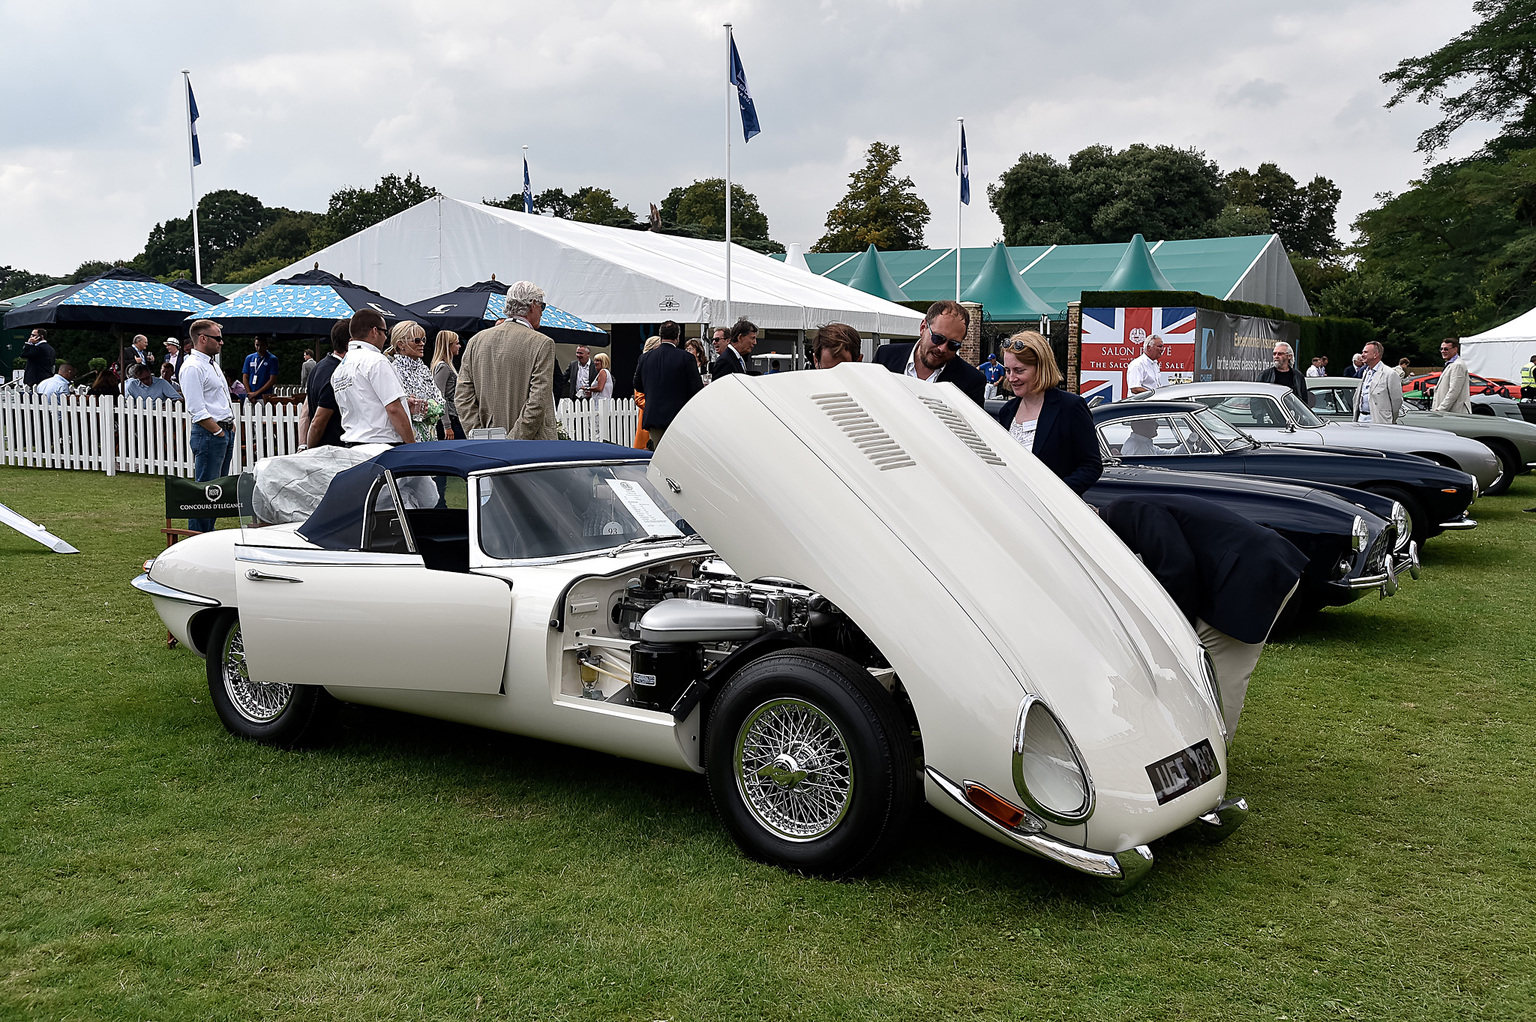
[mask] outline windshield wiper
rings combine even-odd
[[[621,552],[639,546],[655,543],[668,542],[680,547],[696,541],[702,543],[703,539],[699,534],[694,533],[689,535],[675,536],[649,535],[630,540],[612,548],[607,552],[609,557],[615,557]]]

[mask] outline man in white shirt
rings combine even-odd
[[[1312,365],[1306,372],[1306,376],[1312,378],[1318,378],[1326,375],[1326,370],[1323,364],[1323,359],[1320,355],[1312,358]]]
[[[1459,362],[1460,343],[1458,338],[1447,338],[1441,342],[1440,353],[1446,365],[1435,388],[1432,410],[1438,412],[1472,414],[1468,371],[1464,363]]]
[[[1383,346],[1378,341],[1368,341],[1363,348],[1361,381],[1356,402],[1356,420],[1379,424],[1397,424],[1400,420],[1403,399],[1402,382],[1397,373],[1382,363]]]
[[[393,367],[381,351],[389,344],[389,334],[382,315],[366,308],[354,314],[349,325],[350,343],[346,357],[333,374],[331,384],[341,416],[343,446],[374,443],[398,444],[415,442],[405,391]]]
[[[1150,335],[1144,343],[1141,355],[1129,363],[1126,370],[1127,395],[1132,395],[1152,392],[1162,385],[1162,371],[1158,362],[1163,350],[1163,341],[1159,335]]]
[[[227,476],[232,458],[234,424],[228,384],[218,366],[212,360],[223,348],[222,325],[207,319],[193,322],[189,331],[191,350],[184,360],[179,377],[191,424],[189,442],[194,454],[194,480],[204,482]],[[213,531],[217,520],[210,519],[189,519],[188,530],[200,532]]]

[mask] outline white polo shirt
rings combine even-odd
[[[1142,387],[1154,391],[1163,385],[1163,374],[1158,362],[1143,354],[1130,362],[1126,371],[1126,379],[1127,397],[1132,393],[1133,388]]]
[[[386,407],[398,401],[408,410],[405,391],[392,366],[379,349],[369,342],[354,339],[350,341],[347,355],[335,370],[331,382],[342,421],[342,441],[346,443],[399,443],[403,440],[389,420]]]

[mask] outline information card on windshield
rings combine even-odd
[[[608,484],[621,502],[648,535],[661,538],[682,537],[683,533],[667,516],[639,483],[631,480],[609,479]]]

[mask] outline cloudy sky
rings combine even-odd
[[[810,0],[474,2],[470,0],[269,0],[212,4],[0,0],[7,81],[0,98],[0,264],[63,275],[85,260],[131,258],[156,222],[184,214],[190,204],[181,69],[190,69],[201,113],[198,189],[235,188],[290,208],[324,209],[331,191],[409,169],[448,195],[475,200],[519,192],[521,147],[528,144],[534,187],[602,185],[639,214],[673,187],[724,171],[724,22],[732,21],[764,130],[747,147],[734,135],[733,179],[758,195],[776,241],[812,244],[872,140],[900,145],[904,169],[933,210],[928,244],[951,245],[955,234],[954,118],[966,117],[974,197],[963,218],[966,245],[991,243],[1002,233],[983,188],[1028,150],[1065,158],[1088,144],[1167,144],[1201,149],[1224,170],[1271,160],[1299,179],[1325,174],[1341,187],[1340,231],[1382,191],[1400,190],[1424,168],[1413,143],[1435,112],[1419,105],[1386,111],[1379,75],[1405,57],[1425,54],[1474,23],[1470,0],[1297,0],[1239,3],[1108,0]],[[1487,133],[1473,128],[1459,135],[1452,156],[1474,150]]]

